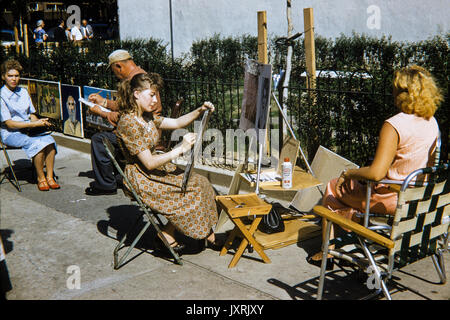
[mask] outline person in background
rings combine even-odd
[[[81,31],[83,38],[83,40],[92,40],[94,36],[94,34],[92,26],[88,24],[88,23],[86,19],[82,19]]]
[[[66,40],[70,42],[73,41],[71,32],[71,28],[67,26],[66,25],[65,32]]]
[[[42,43],[47,40],[48,36],[44,29],[45,24],[43,20],[38,20],[36,29],[33,32],[33,38],[35,41],[35,43]]]
[[[63,19],[61,19],[60,18],[58,27],[55,29],[54,34],[54,41],[60,43],[67,42],[67,39],[65,31],[65,23]]]
[[[71,32],[72,41],[79,41],[83,40],[83,37],[80,28],[80,22],[78,21],[76,21],[74,26],[72,27]]]
[[[427,70],[416,65],[395,70],[393,81],[393,88],[394,104],[400,112],[385,121],[380,131],[379,140],[374,159],[370,166],[344,170],[339,177],[330,181],[327,186],[322,202],[324,206],[337,214],[359,223],[361,219],[355,215],[359,212],[365,212],[366,200],[366,185],[360,182],[365,180],[378,181],[385,179],[403,181],[412,171],[433,165],[439,132],[439,127],[434,115],[443,97],[432,76]],[[377,184],[372,187],[370,202],[370,212],[378,214],[391,215],[395,213],[397,201],[397,193],[392,191],[386,184]],[[323,253],[319,252],[306,259],[311,264],[320,266]],[[332,269],[334,263],[330,254],[327,258],[327,268]],[[335,238],[334,227],[332,226],[330,240]],[[323,220],[322,235],[325,238],[325,220]],[[335,248],[331,244],[330,249]]]
[[[1,137],[4,144],[13,147],[21,147],[32,161],[36,170],[37,178],[37,186],[40,191],[47,191],[50,189],[59,189],[60,185],[54,180],[54,166],[55,156],[57,152],[54,138],[49,134],[44,133],[32,136],[26,133],[27,129],[51,126],[47,118],[39,119],[35,114],[36,111],[32,103],[29,93],[25,88],[19,87],[20,75],[23,69],[19,62],[15,60],[7,60],[1,66],[1,76],[5,84],[0,90],[0,109]],[[44,173],[44,165],[46,168],[46,173]]]

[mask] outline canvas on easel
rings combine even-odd
[[[205,131],[211,114],[210,110],[206,110],[203,114],[200,129],[200,133],[198,134],[197,139],[194,145],[195,146],[191,149],[191,153],[187,165],[186,165],[181,188],[181,192],[186,193],[187,185],[197,158],[202,146],[203,135]]]
[[[239,128],[245,131],[252,129],[256,130],[257,139],[251,139],[247,149],[252,150],[254,144],[258,143],[258,161],[261,156],[262,158],[261,144],[265,143],[265,139],[267,131],[267,121],[270,109],[271,88],[272,74],[272,66],[269,64],[264,64],[252,59],[247,58],[245,61],[244,86],[244,90]],[[246,156],[246,168],[247,164],[248,156]]]

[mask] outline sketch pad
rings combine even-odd
[[[94,108],[92,107],[97,106],[99,107],[101,111],[106,112],[110,112],[112,111],[99,105],[89,101],[81,97],[79,99],[79,103],[80,102],[86,105],[90,108]]]

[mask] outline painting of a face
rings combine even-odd
[[[68,98],[66,104],[67,109],[68,113],[70,119],[74,122],[76,121],[76,105],[75,100],[72,96],[68,96]]]
[[[82,138],[84,137],[83,120],[83,114],[81,105],[79,101],[78,101],[81,96],[81,87],[63,84],[61,84],[61,99],[63,103],[63,132],[64,134]]]

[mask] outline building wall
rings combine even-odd
[[[303,31],[303,8],[312,7],[314,10],[315,34],[329,38],[335,38],[342,34],[350,35],[354,32],[376,37],[391,36],[393,40],[406,41],[424,40],[440,33],[448,32],[450,19],[449,0],[301,0],[292,0],[292,19],[295,32]],[[286,1],[278,0],[172,0],[173,38],[173,50],[176,57],[188,52],[193,41],[210,37],[216,33],[226,36],[236,36],[244,34],[257,35],[257,11],[267,11],[268,35],[284,36],[287,34]],[[171,45],[169,0],[118,0],[120,35],[121,39],[145,38],[150,37],[161,39],[167,44],[169,50]]]

